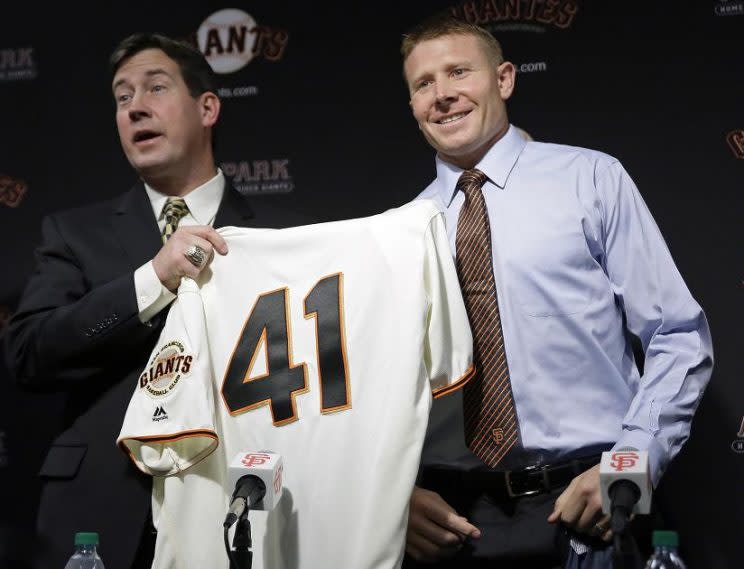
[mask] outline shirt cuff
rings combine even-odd
[[[618,450],[629,449],[644,451],[648,452],[649,467],[652,485],[655,489],[668,465],[667,454],[660,443],[653,437],[647,433],[639,431],[623,431],[622,435],[612,449],[613,452]]]
[[[159,312],[175,299],[176,295],[167,289],[160,281],[155,272],[152,262],[151,260],[137,269],[134,274],[135,289],[139,313],[139,318],[141,322],[146,323]]]

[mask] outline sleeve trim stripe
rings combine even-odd
[[[454,382],[443,387],[432,390],[433,397],[438,398],[458,390],[460,389],[470,381],[475,374],[475,366],[471,365],[463,376]]]
[[[216,440],[218,438],[214,431],[210,430],[195,430],[191,431],[184,431],[168,435],[137,436],[127,437],[121,440],[119,445],[126,444],[126,440],[134,440],[140,442],[174,442],[182,439],[205,436]]]

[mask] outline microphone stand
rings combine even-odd
[[[609,490],[611,498],[611,527],[613,534],[613,556],[612,561],[613,569],[642,569],[642,562],[640,553],[633,535],[629,530],[630,518],[633,507],[640,497],[640,491],[632,484],[624,480],[614,483]]]
[[[252,552],[250,549],[252,546],[251,529],[250,522],[248,518],[249,508],[246,507],[238,519],[232,543],[233,549],[231,557],[230,569],[251,569],[252,565]]]
[[[223,526],[226,533],[231,523],[235,523],[237,515],[237,523],[233,538],[232,548],[228,551],[230,559],[230,569],[252,569],[252,553],[250,549],[252,545],[250,522],[248,518],[250,507],[260,502],[265,494],[265,485],[261,479],[253,475],[246,475],[238,480],[233,496],[233,501]],[[225,532],[225,547],[228,548],[228,538]]]
[[[642,562],[636,542],[632,534],[616,534],[613,538],[613,550],[612,563],[613,569],[642,569]]]

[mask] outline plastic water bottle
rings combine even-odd
[[[679,555],[677,550],[679,542],[677,532],[673,531],[654,531],[652,543],[654,547],[654,551],[646,564],[645,569],[687,569]]]
[[[80,532],[75,534],[75,550],[72,556],[66,564],[65,569],[104,569],[104,564],[97,552],[97,547],[99,543],[99,538],[98,533],[92,532]]]

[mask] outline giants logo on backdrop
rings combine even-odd
[[[148,367],[141,375],[139,379],[139,387],[146,390],[150,396],[158,398],[166,395],[176,387],[180,380],[190,372],[193,364],[193,356],[187,353],[183,344],[178,341],[172,341],[167,343],[154,354]]]
[[[726,137],[727,142],[730,147],[736,158],[740,159],[744,159],[744,129],[738,129],[728,133]]]
[[[508,30],[542,32],[551,27],[565,29],[571,26],[579,10],[578,0],[468,0],[452,7],[451,12],[455,17],[488,29],[502,31]]]
[[[10,48],[0,49],[0,82],[10,82],[36,79],[38,73],[34,57],[34,47],[23,47],[21,48]]]
[[[289,158],[232,162],[222,162],[221,168],[226,176],[231,179],[232,184],[238,192],[244,195],[267,194],[279,194],[292,192],[294,188],[294,183],[289,170]]]
[[[258,24],[250,14],[238,9],[222,9],[208,16],[201,24],[196,32],[195,43],[205,56],[216,74],[233,74],[255,59],[262,59],[273,62],[281,60],[289,40],[289,33],[284,29]],[[239,86],[230,88],[224,87],[218,90],[219,97],[241,97],[258,95],[257,86]]]
[[[715,0],[714,13],[719,16],[740,16],[744,15],[744,1],[738,0]]]
[[[26,193],[29,185],[23,180],[6,175],[0,172],[0,204],[13,208],[18,207]]]
[[[743,415],[740,425],[739,430],[737,434],[737,438],[731,443],[731,447],[733,451],[739,454],[744,454],[744,417]]]
[[[484,28],[496,36],[501,32],[509,31],[543,33],[548,29],[566,29],[572,26],[579,9],[579,0],[466,0],[450,8],[451,14],[457,18]],[[543,60],[528,62],[513,62],[517,73],[547,72],[548,62]]]

